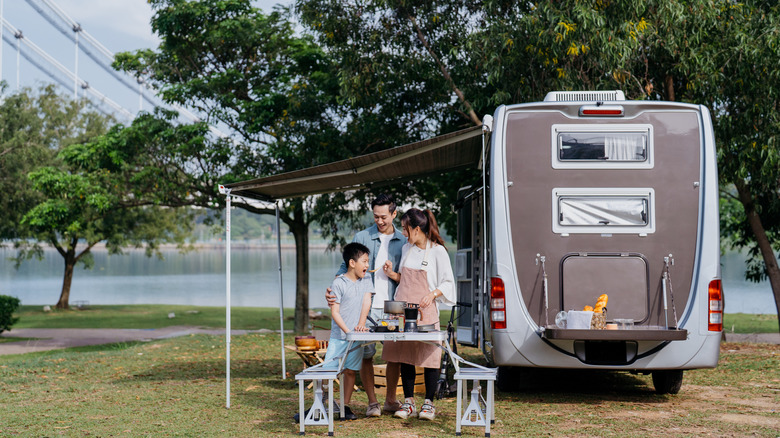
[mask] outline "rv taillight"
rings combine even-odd
[[[581,116],[588,116],[611,117],[620,117],[624,116],[624,110],[623,106],[617,105],[585,105],[580,107],[579,114]]]
[[[722,331],[723,325],[723,313],[724,307],[722,283],[720,279],[714,279],[709,284],[708,327],[708,331]]]
[[[490,302],[491,306],[491,329],[507,329],[505,302],[505,287],[501,278],[496,277],[492,277],[491,280]]]

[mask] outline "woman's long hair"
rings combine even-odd
[[[421,230],[426,236],[431,241],[444,247],[444,242],[440,234],[438,225],[432,212],[428,209],[424,210],[425,211],[415,208],[411,208],[404,213],[401,218],[401,223],[403,227],[415,228],[419,226]]]

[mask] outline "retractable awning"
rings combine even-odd
[[[349,190],[389,184],[402,181],[475,166],[479,164],[482,148],[482,128],[477,126],[430,139],[344,160],[290,172],[225,185],[233,195],[264,200],[272,200]]]
[[[423,141],[349,159],[296,171],[220,186],[220,192],[226,195],[226,399],[226,407],[230,409],[231,387],[231,252],[230,209],[232,196],[272,201],[280,199],[349,190],[393,183],[479,165],[482,152],[482,127],[473,127]],[[283,300],[279,204],[276,203],[277,254],[280,296],[279,300],[282,368],[282,379],[286,378],[283,318]]]

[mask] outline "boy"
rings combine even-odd
[[[400,263],[402,248],[407,239],[400,230],[393,225],[393,221],[397,216],[396,205],[392,196],[387,194],[380,194],[372,201],[371,205],[374,221],[374,225],[357,233],[352,241],[363,244],[370,250],[369,259],[369,268],[380,268],[388,260],[392,261],[392,266],[397,270]],[[376,353],[376,343],[370,343],[364,347],[360,376],[369,402],[366,413],[366,417],[379,417],[383,410],[392,413],[400,409],[401,405],[396,396],[396,389],[400,374],[400,364],[389,364],[386,370],[387,374],[386,379],[387,383],[384,409],[380,408],[374,389],[374,367],[373,358]],[[372,306],[369,315],[375,320],[382,319],[384,312],[384,301],[394,299],[397,283],[389,278],[383,269],[378,269],[373,275],[374,291]],[[336,297],[327,290],[326,298],[330,307]],[[342,265],[336,275],[344,274],[347,269],[346,263]]]
[[[343,252],[343,257],[348,272],[335,278],[331,288],[336,297],[335,302],[331,308],[332,315],[331,334],[324,362],[337,358],[345,354],[348,343],[346,339],[346,333],[353,331],[368,331],[365,325],[371,306],[371,297],[373,290],[373,283],[370,277],[366,277],[369,265],[369,249],[363,245],[355,242],[345,245]],[[363,349],[358,348],[348,354],[344,366],[344,408],[346,420],[354,420],[358,418],[348,406],[350,402],[356,378],[356,374],[361,368]]]

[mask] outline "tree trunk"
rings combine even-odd
[[[60,298],[55,307],[58,309],[69,309],[69,297],[72,281],[75,265],[77,260],[74,249],[68,249],[68,251],[63,254],[65,262],[65,265],[63,281]]]
[[[673,76],[669,75],[668,74],[665,78],[666,97],[668,101],[675,101],[675,97],[674,82]]]
[[[290,227],[295,239],[296,251],[296,301],[294,319],[294,332],[300,334],[308,332],[309,324],[309,247],[308,226],[305,220],[304,213],[301,205],[297,205],[294,210],[292,223]]]
[[[740,201],[745,211],[747,219],[765,263],[765,268],[773,293],[776,305],[776,311],[780,316],[780,269],[769,239],[763,226],[760,216],[756,210],[750,191],[743,181],[739,181],[735,183]]]

